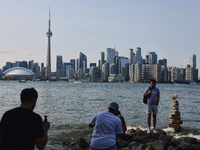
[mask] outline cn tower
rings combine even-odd
[[[52,35],[52,33],[50,29],[50,8],[49,10],[49,23],[48,32],[47,30],[46,34],[48,38],[47,52],[47,56],[46,65],[45,77],[49,79],[51,78],[51,51],[50,38]]]

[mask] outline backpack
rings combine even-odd
[[[146,104],[147,104],[147,101],[148,97],[152,94],[148,95],[147,97],[143,97],[143,103]],[[151,87],[149,87],[149,90],[151,90]]]

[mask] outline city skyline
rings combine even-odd
[[[17,4],[14,0],[12,4],[8,2],[2,2],[0,11],[2,15],[0,30],[3,36],[0,37],[1,42],[0,51],[0,69],[4,66],[5,62],[24,61],[34,60],[39,63],[46,63],[46,37],[44,36],[47,26],[46,22],[47,20],[48,6],[51,6],[52,13],[51,18],[54,22],[51,26],[54,33],[51,44],[52,44],[52,71],[56,72],[56,56],[59,55],[63,56],[63,62],[70,62],[70,59],[75,59],[79,58],[79,53],[82,52],[87,56],[88,63],[97,63],[101,58],[101,52],[106,52],[106,48],[114,48],[115,45],[120,56],[124,56],[128,57],[128,51],[131,47],[136,54],[136,47],[141,47],[141,54],[144,59],[148,52],[156,52],[159,58],[166,58],[168,61],[168,66],[173,66],[185,68],[187,64],[190,64],[190,54],[196,54],[197,58],[197,63],[196,68],[198,69],[200,65],[200,61],[198,61],[198,56],[200,56],[199,43],[200,28],[198,20],[198,15],[200,11],[198,8],[200,2],[196,1],[191,2],[183,1],[180,3],[172,1],[164,2],[135,2],[127,1],[126,3],[118,1],[107,1],[95,2],[87,1],[83,2],[79,1],[74,2],[66,1],[61,1],[58,5],[53,1],[36,3],[20,0]],[[35,7],[38,11],[33,11]],[[22,6],[19,4],[24,2]],[[13,9],[7,9],[11,7]]]

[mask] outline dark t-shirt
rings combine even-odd
[[[18,107],[8,111],[4,114],[1,120],[0,125],[0,133],[2,136],[2,138],[0,142],[0,150],[34,150],[35,146],[35,138],[39,138],[44,137],[44,133],[43,129],[42,118],[37,114],[32,111],[33,110]]]

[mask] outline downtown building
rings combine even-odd
[[[108,63],[104,63],[102,67],[101,80],[106,81],[108,81],[109,71],[109,64]]]
[[[161,66],[156,64],[143,64],[142,67],[142,80],[149,81],[152,79],[156,80],[158,82],[162,81],[161,80]]]
[[[116,51],[115,50],[115,49],[110,48],[106,48],[106,63],[108,63],[110,65],[114,63],[115,61],[115,57],[118,56],[118,52]]]
[[[62,78],[62,71],[63,65],[62,56],[57,56],[56,69],[56,77],[58,80],[61,76]]]
[[[188,82],[192,83],[193,81],[193,68],[189,65],[187,65],[185,69],[185,81]]]
[[[81,52],[80,52],[79,57],[79,61],[78,65],[79,63],[78,68],[81,69],[82,69],[84,74],[87,73],[88,73],[87,68],[87,59],[86,55]]]
[[[93,67],[90,67],[89,72],[89,76],[90,80],[94,80],[93,81],[98,79],[98,73],[99,75],[98,71],[99,73],[99,68],[95,66],[91,66]]]
[[[190,56],[190,65],[192,69],[193,67],[193,82],[198,83],[198,69],[196,69],[196,55],[194,54]]]

